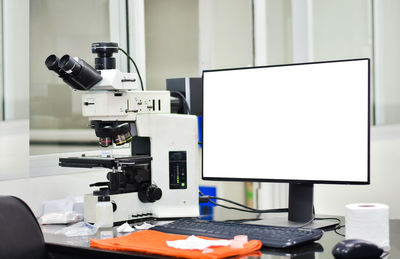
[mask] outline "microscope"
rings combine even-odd
[[[93,224],[96,220],[96,205],[100,197],[109,197],[113,207],[114,225],[150,218],[199,217],[198,182],[201,168],[198,138],[197,117],[192,115],[176,114],[171,112],[184,102],[172,96],[169,91],[144,91],[140,73],[124,73],[116,69],[116,60],[112,55],[120,50],[126,54],[116,43],[108,42],[92,43],[92,53],[97,54],[94,68],[81,59],[65,55],[59,59],[56,55],[51,55],[46,59],[45,64],[49,70],[56,72],[63,81],[75,90],[84,92],[82,96],[82,115],[89,118],[90,125],[99,139],[100,146],[108,149],[130,143],[130,155],[104,155],[96,157],[87,156],[60,158],[59,165],[63,167],[98,168],[108,168],[107,181],[89,184],[96,190],[84,196],[84,220]],[[135,65],[134,61],[128,56]]]

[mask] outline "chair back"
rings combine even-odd
[[[10,196],[0,196],[0,258],[5,259],[42,259],[47,258],[47,254],[44,239],[39,223],[30,209],[25,202],[18,198]]]

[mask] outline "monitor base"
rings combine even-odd
[[[288,219],[288,215],[286,213],[274,214],[275,213],[267,215],[263,215],[262,218],[251,220],[242,223],[246,224],[267,225],[274,226],[297,227],[301,227],[317,229],[324,229],[333,227],[339,224],[338,220],[331,219],[315,220],[309,224],[305,225],[305,223],[289,221]]]

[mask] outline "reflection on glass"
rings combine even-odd
[[[81,57],[94,67],[94,56],[91,52],[91,43],[101,41],[110,41],[109,0],[87,0],[83,1],[75,0],[66,1],[58,0],[31,0],[30,5],[30,117],[31,143],[42,144],[60,141],[76,145],[76,135],[69,139],[68,134],[80,134],[82,132],[69,130],[88,129],[89,121],[81,115],[81,93],[77,91],[72,91],[55,73],[51,73],[44,64],[46,58],[51,54],[61,57],[65,54]],[[76,147],[62,149],[46,146],[42,148],[38,145],[31,146],[31,154],[41,154],[57,150],[56,152],[83,150]],[[92,132],[93,137],[87,134],[80,137],[83,142],[91,142],[95,139],[94,132]],[[58,130],[67,130],[65,134]],[[99,148],[94,146],[86,149]]]

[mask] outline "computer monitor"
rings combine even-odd
[[[289,222],[307,222],[313,219],[313,184],[369,184],[370,180],[369,166],[370,106],[369,59],[347,60],[226,69],[203,71],[204,100],[203,105],[203,159],[202,180],[267,182],[289,183]]]

